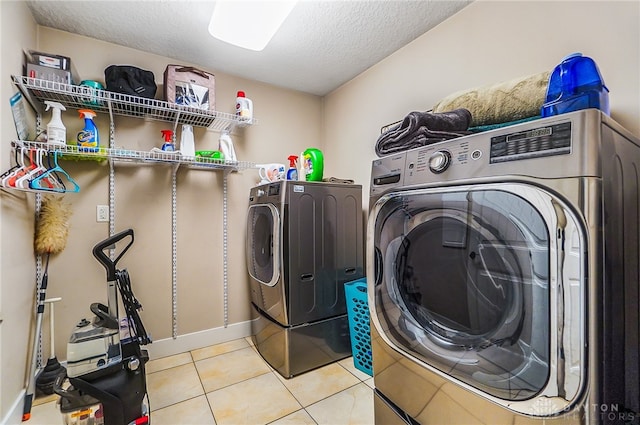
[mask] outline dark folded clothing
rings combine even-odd
[[[330,178],[325,178],[321,181],[326,182],[334,183],[347,184],[354,184],[354,180],[350,179],[342,179],[334,177],[328,177]]]
[[[379,137],[375,145],[376,154],[381,157],[393,153],[463,136],[469,134],[468,128],[472,120],[471,113],[466,109],[462,108],[442,113],[420,112],[411,112],[397,125],[391,128]]]

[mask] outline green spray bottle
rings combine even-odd
[[[93,120],[96,114],[93,110],[87,109],[79,109],[80,118],[84,119],[84,129],[78,133],[77,136],[78,150],[84,152],[97,152],[99,149],[99,137],[98,130]]]
[[[303,153],[303,163],[305,179],[307,181],[322,181],[323,177],[323,153],[319,149],[313,148],[307,148]]]

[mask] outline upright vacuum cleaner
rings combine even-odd
[[[108,288],[108,307],[100,303],[91,304],[90,309],[95,315],[92,320],[82,319],[76,326],[67,345],[67,373],[59,376],[54,384],[54,390],[60,397],[60,409],[66,425],[144,425],[149,423],[149,405],[146,384],[145,365],[149,358],[146,350],[139,347],[151,343],[138,313],[142,306],[132,293],[128,271],[116,269],[116,265],[133,243],[134,233],[131,228],[102,241],[93,248],[93,256],[106,268]],[[117,243],[128,237],[128,243],[112,262],[105,250],[115,249]],[[118,291],[127,316],[120,322],[118,312]],[[125,336],[121,340],[121,329]]]

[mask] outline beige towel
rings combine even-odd
[[[448,96],[436,104],[433,108],[435,113],[450,111],[460,108],[468,109],[472,116],[471,126],[475,126],[504,123],[541,115],[540,111],[545,99],[550,71],[545,72],[468,90],[459,91]]]

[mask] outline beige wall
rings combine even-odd
[[[371,161],[376,158],[374,147],[382,126],[400,120],[409,112],[430,110],[441,98],[457,91],[495,83],[552,69],[569,53],[580,52],[596,61],[610,93],[611,116],[640,138],[640,35],[639,30],[640,6],[639,2],[535,1],[476,1],[429,32],[393,54],[329,95],[325,97],[325,154],[328,173],[353,177],[368,190]]]
[[[33,251],[33,196],[25,193],[0,190],[0,320],[0,420],[9,423],[20,423],[22,411],[22,401],[21,392],[24,388],[26,360],[30,338],[31,324],[29,320],[33,307],[35,280],[35,267]],[[23,60],[21,46],[36,46],[36,25],[24,2],[12,2],[0,1],[1,73],[0,91],[1,131],[0,168],[2,173],[9,168],[11,153],[8,143],[17,137],[9,105],[9,98],[17,91],[11,82],[10,74],[21,70]]]

